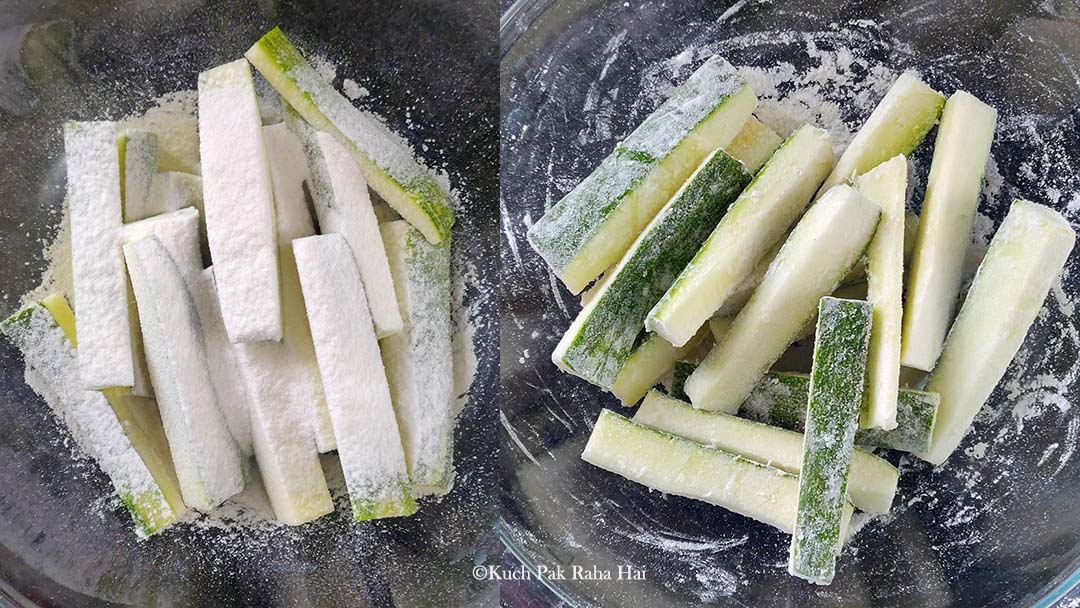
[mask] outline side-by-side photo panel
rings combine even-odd
[[[1080,464],[1075,461],[1078,333],[1075,233],[1080,217],[1079,83],[1072,77],[1080,65],[1076,6],[1058,3],[792,2],[555,2],[517,2],[503,12],[500,46],[502,268],[500,537],[509,549],[502,562],[505,606],[1066,606],[1078,600]]]
[[[494,534],[497,480],[498,224],[497,5],[471,2],[8,2],[0,16],[0,145],[6,162],[0,178],[0,249],[3,307],[0,346],[0,607],[354,607],[496,606],[499,582],[474,575],[473,567],[496,560],[502,549]]]

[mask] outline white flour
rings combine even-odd
[[[312,151],[312,157],[324,173],[329,183],[320,196],[313,196],[321,233],[339,233],[348,244],[360,273],[377,334],[381,337],[401,331],[403,326],[402,314],[394,294],[394,285],[386,252],[379,234],[379,224],[371,203],[367,185],[359,166],[346,148],[328,133],[317,133],[318,151]]]
[[[452,456],[454,389],[450,260],[450,251],[446,244],[432,245],[416,230],[402,220],[381,225],[381,234],[394,279],[394,287],[406,325],[403,331],[381,339],[382,355],[401,426],[407,460],[418,493],[444,493],[453,477]]]
[[[122,210],[116,124],[111,122],[87,122],[65,124],[65,144],[69,185],[68,209],[72,232],[73,265],[77,268],[74,298],[70,303],[79,313],[76,324],[80,345],[79,371],[86,388],[132,386],[135,379],[133,344],[127,298],[128,288],[120,246],[122,231]]]
[[[408,478],[402,441],[370,312],[365,305],[364,287],[359,271],[352,262],[353,253],[342,235],[333,234],[309,237],[295,241],[293,247],[324,390],[337,438],[337,448],[354,509],[390,508],[403,509],[401,481]]]
[[[92,457],[111,480],[116,490],[144,510],[143,516],[162,517],[172,512],[161,489],[126,435],[103,393],[84,390],[79,379],[76,353],[64,333],[44,307],[35,306],[23,324],[8,331],[9,337],[19,344],[27,363],[27,381],[35,391],[49,399],[57,418],[61,418],[81,451]]]
[[[343,82],[343,93],[351,100],[356,100],[360,98],[369,96],[371,91],[351,79],[346,78]]]
[[[199,148],[203,181],[204,220],[214,265],[222,316],[230,340],[236,343],[282,340],[281,287],[279,281],[273,195],[268,161],[250,68],[245,58],[200,73],[198,85]]]

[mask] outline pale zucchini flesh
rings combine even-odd
[[[796,226],[770,266],[762,282],[735,318],[725,339],[714,348],[686,382],[686,391],[695,407],[734,414],[768,369],[794,341],[817,310],[820,298],[831,293],[862,255],[877,225],[880,209],[847,185],[839,185],[811,207]]]
[[[909,389],[899,389],[897,399],[897,427],[889,431],[878,429],[858,429],[854,440],[857,445],[876,448],[885,448],[913,453],[924,451],[929,448],[941,396],[936,393]],[[738,415],[754,420],[798,432],[804,431],[810,379],[808,374],[789,372],[769,372],[758,384],[742,406]]]
[[[800,473],[803,460],[803,433],[791,431],[731,415],[694,409],[690,404],[673,397],[665,396],[654,390],[648,393],[633,418],[635,422],[776,468],[795,475]],[[862,450],[855,450],[851,463],[847,492],[854,507],[872,513],[885,513],[889,511],[897,488],[899,473],[888,461]]]
[[[674,347],[660,336],[653,334],[643,334],[640,339],[640,344],[636,346],[618,373],[610,390],[624,406],[631,406],[637,402],[686,356],[708,337],[708,331],[704,328],[683,347]]]
[[[773,468],[636,423],[610,410],[602,410],[581,457],[586,462],[658,491],[703,501],[729,510],[790,533],[794,530],[798,496],[798,477]],[[845,509],[845,518],[850,519],[851,507],[849,503]]]
[[[245,56],[288,103],[316,130],[330,133],[356,158],[369,185],[408,222],[422,232],[429,241],[437,243],[450,236],[454,218],[448,195],[429,170],[420,164],[405,142],[376,117],[355,107],[348,99],[324,80],[279,28],[274,28],[247,51]]]
[[[613,266],[598,277],[588,288],[581,292],[579,299],[581,307],[587,306],[593,299],[597,295],[601,292],[604,286],[614,273],[615,267]]]
[[[779,243],[791,225],[797,221],[831,167],[833,158],[831,139],[826,131],[806,125],[795,131],[773,155],[731,206],[701,247],[646,318],[645,327],[680,347],[719,309],[753,271],[757,263],[768,250]]]
[[[756,106],[756,97],[746,82],[729,63],[718,56],[708,60],[581,182],[531,227],[528,233],[529,242],[572,293],[578,293],[603,271],[617,263],[644,228],[709,153],[718,147],[727,146],[740,131]]]
[[[746,303],[763,278],[771,262],[779,251],[779,244],[768,252],[760,259],[752,272],[743,280],[724,304],[714,313],[714,317],[732,316],[740,310]],[[910,260],[918,227],[918,216],[908,211],[905,215],[904,252],[905,266]],[[844,278],[840,283],[842,287],[866,282],[865,260],[860,260]]]
[[[1076,233],[1065,218],[1052,209],[1023,200],[1016,200],[993,238],[946,340],[942,355],[927,384],[927,389],[941,394],[941,403],[930,449],[918,456],[934,464],[942,464],[960,443],[982,405],[989,397],[1023,342],[1029,328],[1037,317],[1051,286],[1061,271],[1074,245]]]
[[[276,519],[286,525],[301,525],[332,512],[334,507],[315,445],[309,433],[296,432],[307,425],[300,411],[279,400],[253,399],[251,415],[253,449],[260,474]]]
[[[784,236],[782,240],[769,250],[758,260],[753,269],[733,290],[731,294],[712,316],[715,318],[732,317],[741,310],[749,300],[753,293],[760,284],[772,262],[775,258],[788,235]]]
[[[562,368],[600,387],[609,388],[632,351],[650,308],[661,298],[750,178],[740,162],[717,148],[655,217],[613,272],[611,277],[590,303],[583,308],[553,353],[552,360]]]
[[[909,267],[913,253],[919,225],[919,216],[911,211],[906,211],[904,223],[903,252],[905,269]],[[865,263],[859,263],[848,275],[842,282],[842,285],[849,285],[866,281],[866,267]]]
[[[893,84],[883,99],[875,108],[843,153],[818,193],[818,199],[835,185],[844,183],[868,171],[883,162],[899,154],[907,156],[919,145],[937,121],[945,101],[944,96],[923,83],[913,72],[903,72]]]
[[[818,584],[830,584],[835,574],[835,564],[842,542],[842,527],[854,451],[854,439],[863,396],[873,310],[868,302],[824,297],[820,301],[799,483],[798,511],[789,560],[789,573]]]
[[[982,186],[985,168],[989,157],[996,124],[996,110],[964,91],[958,91],[946,102],[936,141],[909,275],[903,322],[901,361],[905,366],[927,371],[931,371],[938,358],[954,313],[961,286],[964,259],[969,245]]]
[[[751,174],[756,174],[783,142],[783,138],[751,114],[744,124],[742,129],[725,149],[728,154],[741,161]]]
[[[867,384],[865,401],[860,418],[860,427],[891,430],[897,427],[897,397],[899,385],[904,259],[905,211],[907,184],[907,158],[900,154],[857,178],[857,187],[862,194],[882,208],[881,218],[866,255],[866,271],[868,282],[866,298],[873,308],[873,324],[867,368]]]

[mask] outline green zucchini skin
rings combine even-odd
[[[899,389],[897,404],[897,428],[887,431],[879,429],[860,429],[856,432],[855,441],[858,446],[882,448],[914,453],[926,450],[930,444],[940,399],[938,393],[906,389]],[[741,416],[790,430],[802,432],[804,428],[810,376],[802,373],[769,372],[759,383],[738,412]]]
[[[674,345],[681,346],[724,304],[754,270],[757,263],[772,247],[782,243],[789,228],[799,220],[832,165],[833,157],[831,139],[827,132],[805,124],[795,131],[769,159],[734,203],[702,246],[647,317],[645,324],[647,329],[660,335]]]
[[[621,258],[645,226],[705,157],[716,148],[728,146],[738,134],[756,106],[756,97],[745,79],[725,59],[714,57],[708,60],[598,165],[596,169],[550,209],[528,231],[528,241],[571,292],[578,293],[591,281]]]
[[[436,244],[449,237],[454,221],[454,214],[449,196],[429,169],[417,161],[413,152],[377,118],[354,107],[350,101],[321,77],[280,28],[276,27],[268,32],[244,54],[248,60],[278,92],[285,101],[316,130],[330,133],[355,156],[370,187],[412,225],[422,232],[429,241]]]
[[[865,301],[839,299],[826,296],[820,300],[812,373],[810,382],[796,527],[792,539],[789,563],[789,573],[819,584],[830,584],[835,573],[835,563],[842,541],[841,530],[849,471],[854,452],[854,440],[864,392],[873,307]]]
[[[603,388],[610,388],[621,368],[633,350],[648,312],[663,295],[686,265],[751,178],[741,163],[718,148],[699,168],[647,227],[599,293],[581,312],[553,354],[553,360],[562,368]]]

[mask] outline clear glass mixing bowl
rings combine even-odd
[[[1080,578],[1080,460],[1074,454],[1080,431],[1077,315],[1072,310],[1080,288],[1076,251],[1022,349],[959,451],[938,470],[912,458],[890,455],[903,471],[892,515],[866,524],[845,549],[834,584],[820,588],[787,576],[788,536],[710,505],[654,492],[582,462],[579,455],[600,408],[621,409],[614,397],[557,370],[548,357],[580,305],[552,276],[525,240],[525,229],[584,176],[661,101],[663,88],[685,77],[708,52],[720,52],[734,64],[767,68],[789,64],[791,72],[814,82],[850,131],[856,129],[869,111],[823,81],[837,69],[853,79],[873,76],[875,67],[916,68],[938,90],[966,89],[996,106],[1001,115],[982,209],[988,216],[976,230],[987,236],[1015,196],[1058,207],[1076,225],[1080,210],[1080,7],[1066,0],[1044,2],[883,0],[855,2],[741,0],[737,2],[540,1],[515,3],[502,22],[501,99],[502,324],[501,351],[503,451],[500,535],[511,551],[531,569],[578,566],[617,574],[620,565],[645,572],[644,580],[543,580],[571,605],[636,606],[1046,606],[1067,592]],[[920,201],[931,147],[927,143],[914,158],[919,171],[911,201]],[[774,106],[799,111],[799,90],[770,91]],[[863,91],[874,101],[885,91],[879,87]],[[803,106],[807,116],[821,116],[812,104]]]
[[[372,93],[360,102],[381,114],[433,165],[447,170],[465,205],[455,229],[455,265],[466,274],[464,294],[473,315],[478,370],[456,434],[457,481],[451,495],[406,519],[353,524],[340,504],[336,514],[298,528],[264,527],[254,530],[203,529],[181,525],[141,543],[135,539],[127,513],[110,498],[110,484],[92,463],[76,461],[43,402],[23,382],[23,363],[5,340],[0,340],[0,606],[303,606],[438,606],[495,603],[497,584],[473,580],[472,566],[500,552],[492,533],[497,443],[495,424],[497,321],[494,293],[497,237],[497,139],[494,36],[498,8],[471,2],[404,2],[389,8],[381,3],[175,0],[4,2],[0,14],[0,157],[0,297],[6,315],[38,281],[43,268],[42,248],[58,230],[65,184],[61,124],[62,120],[116,118],[150,107],[155,97],[169,91],[195,88],[198,71],[239,57],[263,33],[278,23],[307,50],[323,55],[339,66],[337,84],[352,77]],[[23,36],[30,24],[49,24]]]

